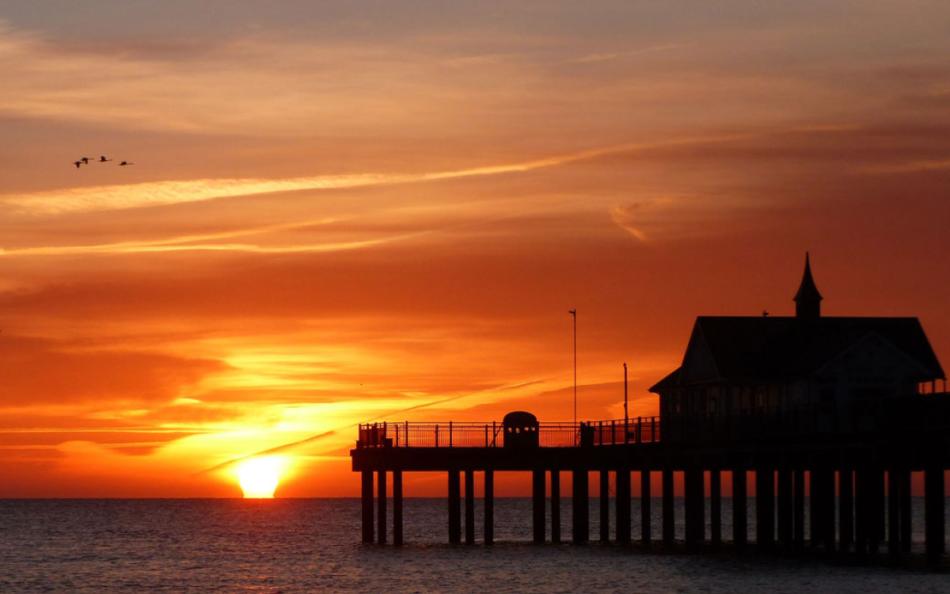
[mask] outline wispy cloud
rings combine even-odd
[[[0,196],[0,203],[26,214],[58,214],[149,207],[211,200],[223,198],[268,194],[284,192],[342,189],[448,180],[460,178],[522,173],[620,153],[688,145],[726,142],[756,137],[763,134],[758,131],[678,138],[660,142],[628,143],[595,148],[519,162],[422,173],[371,173],[299,177],[282,179],[203,179],[180,181],[163,181],[134,184],[73,188]],[[804,128],[788,129],[792,133]]]
[[[149,207],[203,201],[223,198],[308,190],[342,189],[446,180],[458,178],[518,173],[565,164],[570,162],[646,147],[641,144],[624,145],[594,149],[522,162],[425,173],[373,173],[301,177],[284,179],[204,179],[181,181],[164,181],[133,184],[61,189],[0,197],[0,203],[24,213],[35,214],[58,214]]]
[[[677,49],[684,47],[684,44],[662,44],[645,47],[622,51],[591,53],[568,60],[569,63],[580,64],[584,64],[606,62],[634,56]]]
[[[892,174],[919,173],[950,170],[950,159],[936,159],[934,160],[924,160],[877,165],[864,167],[859,170],[861,173],[876,174]]]

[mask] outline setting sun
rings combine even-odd
[[[236,469],[236,474],[243,493],[244,498],[272,498],[287,465],[286,458],[278,456],[252,458],[239,464]]]

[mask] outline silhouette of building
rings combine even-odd
[[[845,436],[885,430],[894,405],[918,396],[921,384],[946,378],[918,318],[868,317],[827,317],[821,315],[821,296],[813,278],[807,253],[803,278],[795,297],[796,313],[795,317],[761,316],[743,317],[701,316],[696,319],[681,366],[649,389],[660,396],[661,433],[666,441],[765,439],[780,439],[784,436],[800,438],[807,434]]]

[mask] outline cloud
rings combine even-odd
[[[472,167],[454,170],[417,173],[374,173],[302,177],[285,179],[200,179],[196,180],[148,182],[136,184],[62,189],[0,197],[0,202],[21,212],[35,214],[54,214],[160,206],[235,197],[286,192],[342,189],[449,180],[461,178],[522,173],[616,153],[647,148],[651,145],[631,143],[622,145],[598,148],[513,163]],[[663,145],[697,141],[690,139],[659,144]],[[701,139],[702,143],[716,139]]]
[[[678,44],[668,43],[622,51],[594,53],[588,54],[568,60],[569,63],[580,64],[585,64],[614,61],[620,59],[639,55],[672,50],[684,47],[684,44]]]
[[[182,357],[159,353],[127,351],[118,348],[81,342],[55,341],[11,335],[4,332],[0,338],[0,374],[4,379],[4,388],[0,397],[0,406],[47,403],[79,403],[119,401],[130,404],[138,402],[170,401],[209,374],[222,371],[224,367],[220,362],[204,359]]]

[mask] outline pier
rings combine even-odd
[[[699,439],[664,443],[660,418],[580,423],[538,423],[534,428],[518,426],[506,434],[504,423],[380,423],[360,426],[358,446],[351,453],[354,470],[362,475],[363,542],[387,544],[386,476],[392,479],[392,544],[403,544],[403,472],[444,471],[447,483],[447,542],[475,544],[474,473],[482,473],[482,544],[491,545],[494,532],[494,472],[513,471],[531,473],[531,531],[534,543],[560,542],[560,476],[568,472],[572,483],[570,541],[579,545],[590,541],[590,480],[600,483],[600,541],[674,546],[674,474],[680,474],[683,491],[686,550],[706,550],[727,545],[777,552],[809,550],[897,560],[910,552],[912,524],[910,501],[912,472],[924,473],[925,552],[930,563],[939,564],[945,552],[944,477],[950,454],[950,393],[925,394],[902,417],[915,416],[920,422],[918,431],[895,431],[874,441],[802,439],[793,447],[781,435],[763,434],[726,448]],[[723,535],[721,529],[723,475],[731,480],[733,534]],[[641,505],[640,534],[631,532],[631,480],[639,480]],[[748,534],[748,487],[755,485],[755,534]],[[650,514],[654,504],[662,507],[662,525],[655,535]],[[654,503],[652,481],[655,474],[661,475],[661,494]],[[530,439],[506,444],[507,435],[537,437],[537,444]],[[608,505],[615,506],[614,527],[608,526]],[[464,479],[464,540],[462,526],[462,475]],[[614,496],[610,502],[608,485],[614,485]],[[706,519],[706,492],[711,518]]]
[[[698,317],[680,366],[649,389],[659,396],[659,416],[573,423],[540,423],[530,412],[511,412],[499,423],[377,423],[360,425],[357,446],[351,452],[353,470],[362,474],[363,542],[387,543],[386,475],[393,475],[393,544],[403,543],[402,473],[426,471],[446,472],[448,489],[447,530],[449,543],[462,543],[462,473],[465,480],[465,544],[475,544],[474,476],[483,473],[483,543],[492,544],[494,531],[494,472],[511,471],[531,473],[531,532],[534,543],[560,542],[561,476],[567,472],[571,483],[571,542],[582,545],[590,540],[590,483],[599,484],[599,541],[704,551],[725,546],[776,553],[812,551],[871,560],[906,558],[912,549],[912,483],[923,484],[925,557],[932,565],[941,565],[946,549],[945,472],[950,466],[950,402],[945,375],[917,318],[822,317],[821,300],[807,259],[796,299],[796,316]],[[683,490],[685,542],[675,543],[675,488]],[[632,533],[631,481],[640,482],[640,534]],[[723,490],[731,494],[732,534],[722,534]],[[653,527],[651,513],[655,505],[662,507],[661,526]],[[609,527],[610,485],[615,509],[613,531]],[[754,534],[749,534],[751,494],[754,498]],[[653,502],[654,479],[659,478],[660,496]],[[378,494],[374,529],[374,478]]]

